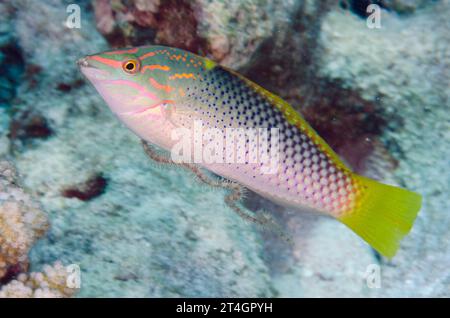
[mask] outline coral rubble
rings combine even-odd
[[[68,271],[62,264],[57,262],[53,266],[45,265],[42,273],[27,273],[29,266],[28,254],[35,243],[48,229],[49,225],[45,214],[37,203],[20,187],[16,172],[13,166],[7,161],[0,161],[0,298],[9,297],[69,297],[75,294],[77,289],[67,287]]]
[[[71,288],[67,287],[68,271],[61,263],[56,263],[52,266],[48,265],[44,266],[43,272],[35,273],[35,272],[28,274],[23,273],[3,287],[0,287],[0,298],[64,298],[73,296],[77,290],[76,288]]]
[[[7,274],[10,267],[19,266],[27,269],[28,253],[34,242],[46,232],[48,225],[45,215],[38,204],[17,185],[17,180],[16,173],[12,165],[5,161],[1,161],[0,164],[0,278]]]
[[[263,1],[255,0],[243,1],[239,0],[221,1],[197,0],[193,1],[183,0],[134,0],[125,5],[123,1],[97,0],[93,1],[98,29],[113,46],[141,45],[155,43],[187,49],[193,52],[210,56],[217,61],[235,67],[242,66],[249,61],[253,53],[263,42],[271,37],[283,23],[289,19],[290,12],[298,6],[298,2],[289,0]]]
[[[65,264],[77,263],[84,274],[80,296],[192,297],[345,296],[448,296],[450,237],[448,233],[449,151],[449,26],[450,4],[448,0],[436,1],[407,0],[361,1],[381,4],[382,29],[368,29],[365,20],[367,13],[356,1],[261,0],[148,0],[80,1],[82,22],[80,30],[64,28],[66,2],[61,0],[40,1],[21,0],[0,4],[0,10],[8,19],[0,21],[0,66],[25,64],[15,69],[14,74],[23,74],[20,82],[2,71],[0,77],[7,87],[0,101],[0,158],[8,157],[21,173],[26,192],[19,186],[12,165],[2,162],[0,166],[0,290],[0,296],[55,297],[73,295],[64,285],[65,274],[62,265],[46,266],[59,260]],[[75,64],[77,58],[116,46],[154,44],[172,45],[205,55],[242,73],[287,100],[297,108],[354,169],[365,174],[372,173],[372,161],[378,167],[389,161],[382,178],[420,192],[424,197],[424,207],[412,232],[403,242],[398,256],[390,262],[381,258],[344,226],[329,218],[281,208],[250,193],[244,205],[255,213],[261,208],[274,212],[274,217],[293,235],[294,246],[286,246],[274,235],[243,222],[223,204],[224,191],[210,191],[195,182],[188,171],[152,165],[143,153],[138,139],[115,119],[93,88],[85,84]],[[370,289],[363,275],[371,265],[380,266],[382,274],[382,289]],[[28,262],[32,269],[44,266],[42,274],[28,274]],[[44,210],[53,227],[42,237],[48,225]],[[40,236],[40,243],[31,248]]]

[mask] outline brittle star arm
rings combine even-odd
[[[225,196],[225,203],[236,213],[243,219],[259,225],[265,228],[269,227],[276,232],[287,241],[290,242],[290,238],[286,237],[278,225],[272,220],[266,217],[256,217],[247,213],[236,204],[241,201],[245,193],[245,188],[237,183],[224,180],[216,180],[207,176],[198,166],[188,163],[175,163],[173,160],[166,156],[160,155],[155,148],[143,140],[141,140],[143,148],[148,157],[157,162],[164,164],[177,165],[189,170],[195,174],[199,180],[213,188],[221,188],[230,190],[230,193]]]

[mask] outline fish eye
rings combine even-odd
[[[130,74],[133,74],[137,72],[139,67],[139,62],[136,60],[128,60],[123,63],[122,67],[124,71]]]

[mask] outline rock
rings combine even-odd
[[[47,236],[32,251],[30,265],[34,268],[59,260],[66,264],[78,264],[82,272],[82,286],[79,296],[137,296],[141,297],[174,296],[270,296],[274,294],[267,269],[260,256],[262,249],[261,238],[251,224],[245,223],[223,204],[224,193],[220,191],[205,191],[205,187],[194,182],[190,172],[152,165],[144,154],[137,139],[114,118],[91,86],[81,86],[63,95],[55,86],[55,82],[70,82],[79,77],[74,61],[82,55],[104,49],[104,39],[83,21],[84,29],[60,32],[52,25],[45,24],[59,19],[58,14],[64,11],[61,3],[53,2],[51,6],[43,3],[36,9],[47,14],[46,22],[40,21],[48,31],[39,34],[42,47],[58,47],[51,52],[60,63],[53,64],[44,59],[40,48],[31,49],[27,41],[32,34],[25,33],[25,27],[33,28],[31,23],[35,20],[21,18],[17,22],[28,59],[41,67],[40,80],[50,88],[43,91],[41,84],[28,91],[21,87],[22,101],[17,107],[23,109],[32,107],[46,115],[55,133],[36,147],[24,148],[15,159],[18,167],[25,177],[25,186],[35,195],[39,197],[53,225]],[[107,190],[101,195],[86,201],[62,196],[64,190],[78,184],[83,184],[99,171],[108,181]],[[31,12],[26,7],[19,9],[18,16],[27,17]]]
[[[82,1],[82,29],[68,29],[62,26],[66,18],[64,1],[36,2],[21,0],[9,5],[15,13],[9,21],[28,70],[17,90],[18,100],[11,105],[11,112],[0,112],[0,127],[7,127],[24,111],[32,110],[44,117],[52,133],[31,146],[22,142],[12,157],[23,178],[25,189],[39,200],[52,225],[51,230],[31,251],[30,261],[32,270],[60,259],[65,264],[78,264],[82,272],[80,297],[173,297],[370,296],[448,296],[448,205],[445,194],[449,186],[448,163],[448,44],[448,4],[445,0],[416,10],[400,19],[392,10],[382,10],[382,30],[367,29],[363,19],[343,9],[334,1],[167,1],[94,1],[95,13],[89,11],[88,1]],[[379,158],[377,167],[391,159],[395,164],[386,169],[390,181],[422,193],[425,204],[411,235],[403,242],[399,255],[390,262],[381,258],[347,228],[333,219],[278,207],[251,193],[245,203],[249,210],[267,209],[293,239],[294,246],[287,245],[276,235],[244,222],[223,203],[224,192],[211,190],[195,182],[189,171],[152,164],[142,151],[137,138],[117,121],[92,87],[79,83],[82,79],[74,62],[81,56],[104,50],[110,46],[156,43],[173,45],[206,55],[240,71],[290,102],[304,114],[350,164],[362,173],[370,173],[369,163]],[[381,266],[381,289],[371,289],[366,280],[367,269],[372,265]],[[376,157],[378,144],[393,158]],[[12,286],[22,291],[28,278],[22,278]],[[11,148],[1,145],[0,156],[10,155],[6,149]]]
[[[419,9],[423,8],[427,5],[431,4],[437,1],[415,0],[384,0],[384,5],[386,8],[391,9],[401,14],[408,13],[412,13]]]
[[[367,101],[382,95],[380,102],[387,120],[395,116],[401,117],[401,121],[389,121],[382,138],[390,152],[399,161],[399,166],[393,173],[394,182],[423,194],[424,205],[411,234],[403,241],[401,252],[382,269],[383,279],[381,294],[385,296],[441,296],[450,294],[449,286],[444,283],[449,276],[446,266],[449,262],[448,201],[447,195],[450,184],[450,174],[442,173],[449,165],[449,112],[450,56],[444,52],[449,52],[449,37],[447,31],[450,27],[447,17],[450,13],[449,2],[440,2],[401,20],[391,13],[383,12],[381,29],[369,29],[364,27],[364,21],[340,11],[331,12],[322,24],[321,44],[324,48],[320,72],[325,77],[343,81],[344,85],[359,90]]]
[[[67,287],[68,273],[67,268],[60,263],[55,263],[53,266],[45,265],[42,273],[20,274],[17,279],[0,288],[0,298],[64,298],[73,296],[77,289]]]
[[[20,49],[17,45],[10,21],[12,20],[13,10],[5,3],[0,3],[0,15],[3,17],[0,23],[0,112],[2,108],[7,108],[16,95],[16,88],[20,81],[24,70],[23,65],[24,61]]]
[[[401,15],[405,14],[412,14],[417,10],[425,7],[428,5],[433,3],[435,1],[417,0],[341,0],[340,3],[341,8],[349,10],[358,16],[364,19],[369,16],[372,12],[370,9],[368,13],[367,7],[370,5],[376,5],[383,9],[393,11]]]

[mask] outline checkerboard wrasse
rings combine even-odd
[[[274,173],[269,174],[261,172],[259,164],[247,159],[234,163],[200,163],[201,166],[227,179],[232,180],[284,206],[309,209],[330,215],[346,225],[384,256],[393,257],[398,249],[400,240],[409,232],[421,207],[421,195],[404,189],[383,184],[353,172],[292,106],[280,98],[237,73],[203,57],[179,49],[160,46],[146,46],[127,49],[117,50],[86,56],[78,61],[81,71],[90,81],[119,119],[143,140],[170,151],[176,143],[173,137],[173,130],[180,128],[193,129],[194,121],[202,120],[202,129],[211,128],[221,130],[229,128],[243,128],[251,130],[257,128],[278,129],[279,151],[279,163]]]

